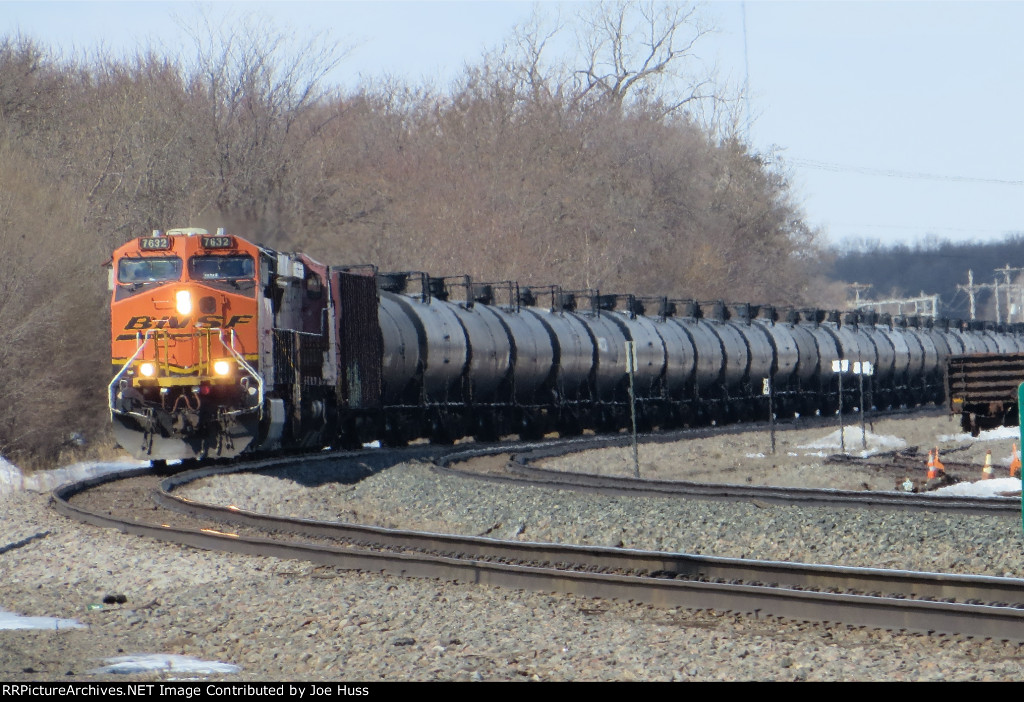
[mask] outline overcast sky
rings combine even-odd
[[[993,240],[1024,229],[1024,59],[1019,34],[1024,25],[1024,2],[789,2],[784,1],[710,2],[702,10],[720,32],[697,48],[702,58],[735,84],[749,83],[752,145],[762,153],[776,146],[790,169],[796,195],[812,226],[820,227],[831,242],[863,238],[916,243],[929,235],[956,240]],[[415,83],[426,79],[442,85],[508,35],[511,27],[531,15],[531,2],[436,1],[369,2],[325,0],[321,2],[212,2],[214,13],[258,11],[281,30],[292,30],[299,38],[324,31],[353,49],[334,80],[352,86],[361,78],[394,74]],[[191,45],[181,30],[199,10],[190,2],[0,2],[0,33],[19,32],[64,51],[91,51],[101,46],[117,53],[151,43]],[[562,11],[573,12],[578,3],[560,3]]]

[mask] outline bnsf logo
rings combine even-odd
[[[191,322],[191,317],[180,318],[176,317],[155,318],[143,315],[131,317],[125,326],[124,330],[139,331],[154,329],[181,329],[187,327]],[[248,324],[254,315],[235,315],[226,321],[222,315],[206,315],[199,317],[196,321],[197,326],[228,329],[241,325]]]

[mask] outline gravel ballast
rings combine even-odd
[[[953,637],[925,636],[674,609],[453,583],[338,571],[305,563],[198,551],[82,525],[63,518],[47,506],[47,496],[22,492],[2,496],[0,569],[5,585],[0,608],[26,615],[75,618],[87,629],[0,632],[0,680],[170,679],[166,671],[122,676],[92,673],[109,657],[141,653],[181,654],[238,665],[241,673],[203,676],[210,680],[893,680],[1022,680],[1020,645]],[[811,508],[656,498],[611,498],[543,489],[506,487],[436,473],[423,463],[407,463],[381,470],[370,464],[360,482],[322,482],[322,477],[298,474],[233,475],[209,480],[187,491],[194,498],[280,514],[537,541],[557,541],[767,559],[1017,576],[1024,571],[1020,518]],[[124,594],[125,603],[89,608],[110,594]]]

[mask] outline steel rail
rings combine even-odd
[[[485,449],[473,449],[449,454],[439,459],[436,470],[483,481],[585,491],[614,496],[696,498],[729,501],[745,501],[813,507],[837,507],[928,510],[932,511],[973,515],[1020,515],[1022,507],[1020,497],[955,496],[891,491],[862,491],[766,486],[649,479],[562,471],[535,467],[531,462],[580,450],[580,446],[557,441],[534,448],[528,445],[522,450],[508,449],[491,453],[510,452],[512,456],[507,469],[510,475],[482,474],[451,467],[453,463],[488,454]]]
[[[833,622],[923,633],[944,633],[1024,641],[1024,608],[807,591],[756,584],[736,584],[589,572],[423,554],[385,553],[243,536],[224,531],[174,528],[88,512],[68,503],[71,495],[109,480],[96,478],[55,491],[53,498],[60,513],[88,523],[197,548],[285,558],[296,558],[334,567],[416,577],[437,578],[514,588],[564,592],[589,597],[631,600],[661,606],[708,609],[784,617],[797,620]],[[557,559],[559,554],[604,553],[624,550],[539,545]],[[667,554],[653,554],[654,563],[661,562],[666,572],[687,562],[663,558]],[[705,558],[705,565],[727,569],[730,559]],[[753,562],[754,567],[783,569],[787,564]],[[825,567],[833,573],[831,586],[844,582],[835,576],[848,569]],[[474,541],[486,543],[498,540],[459,537],[458,545]],[[210,469],[202,469],[192,479],[212,474]],[[456,545],[447,538],[442,543],[452,551]],[[624,558],[635,558],[635,553],[619,553]],[[425,535],[427,539],[441,538],[445,535]],[[942,574],[932,574],[941,585]],[[263,468],[276,463],[264,460]],[[977,577],[975,586],[987,578]],[[904,573],[910,579],[919,574]],[[406,541],[405,548],[415,547]]]
[[[173,494],[173,489],[211,474],[204,470],[202,475],[182,474],[165,480],[154,494],[155,501],[165,508],[197,517],[242,526],[387,548],[397,548],[445,554],[456,553],[462,558],[514,561],[547,564],[576,564],[577,569],[638,572],[659,577],[678,577],[696,580],[771,584],[775,586],[823,591],[830,589],[860,592],[880,592],[903,598],[950,600],[965,602],[1009,603],[1024,606],[1024,579],[990,576],[931,573],[731,558],[633,549],[505,540],[488,537],[447,534],[260,514],[238,508],[207,504]]]
[[[659,606],[779,617],[800,621],[828,622],[916,633],[976,636],[1011,641],[1024,641],[1024,609],[803,591],[765,586],[721,584],[570,571],[431,556],[382,553],[270,540],[125,521],[76,509],[56,495],[58,512],[85,522],[195,548],[260,556],[302,560],[336,568],[409,577],[441,579],[506,588],[563,593],[592,598],[624,600]]]

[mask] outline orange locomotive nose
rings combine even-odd
[[[167,234],[135,239],[115,251],[111,281],[112,359],[116,373],[110,387],[111,415],[128,433],[144,436],[144,455],[159,457],[162,449],[153,446],[158,439],[167,441],[166,456],[204,455],[216,437],[204,436],[213,430],[228,435],[241,416],[258,416],[263,399],[263,384],[258,372],[258,248],[235,237],[207,235],[200,230],[173,230]],[[235,431],[239,437],[251,430]]]

